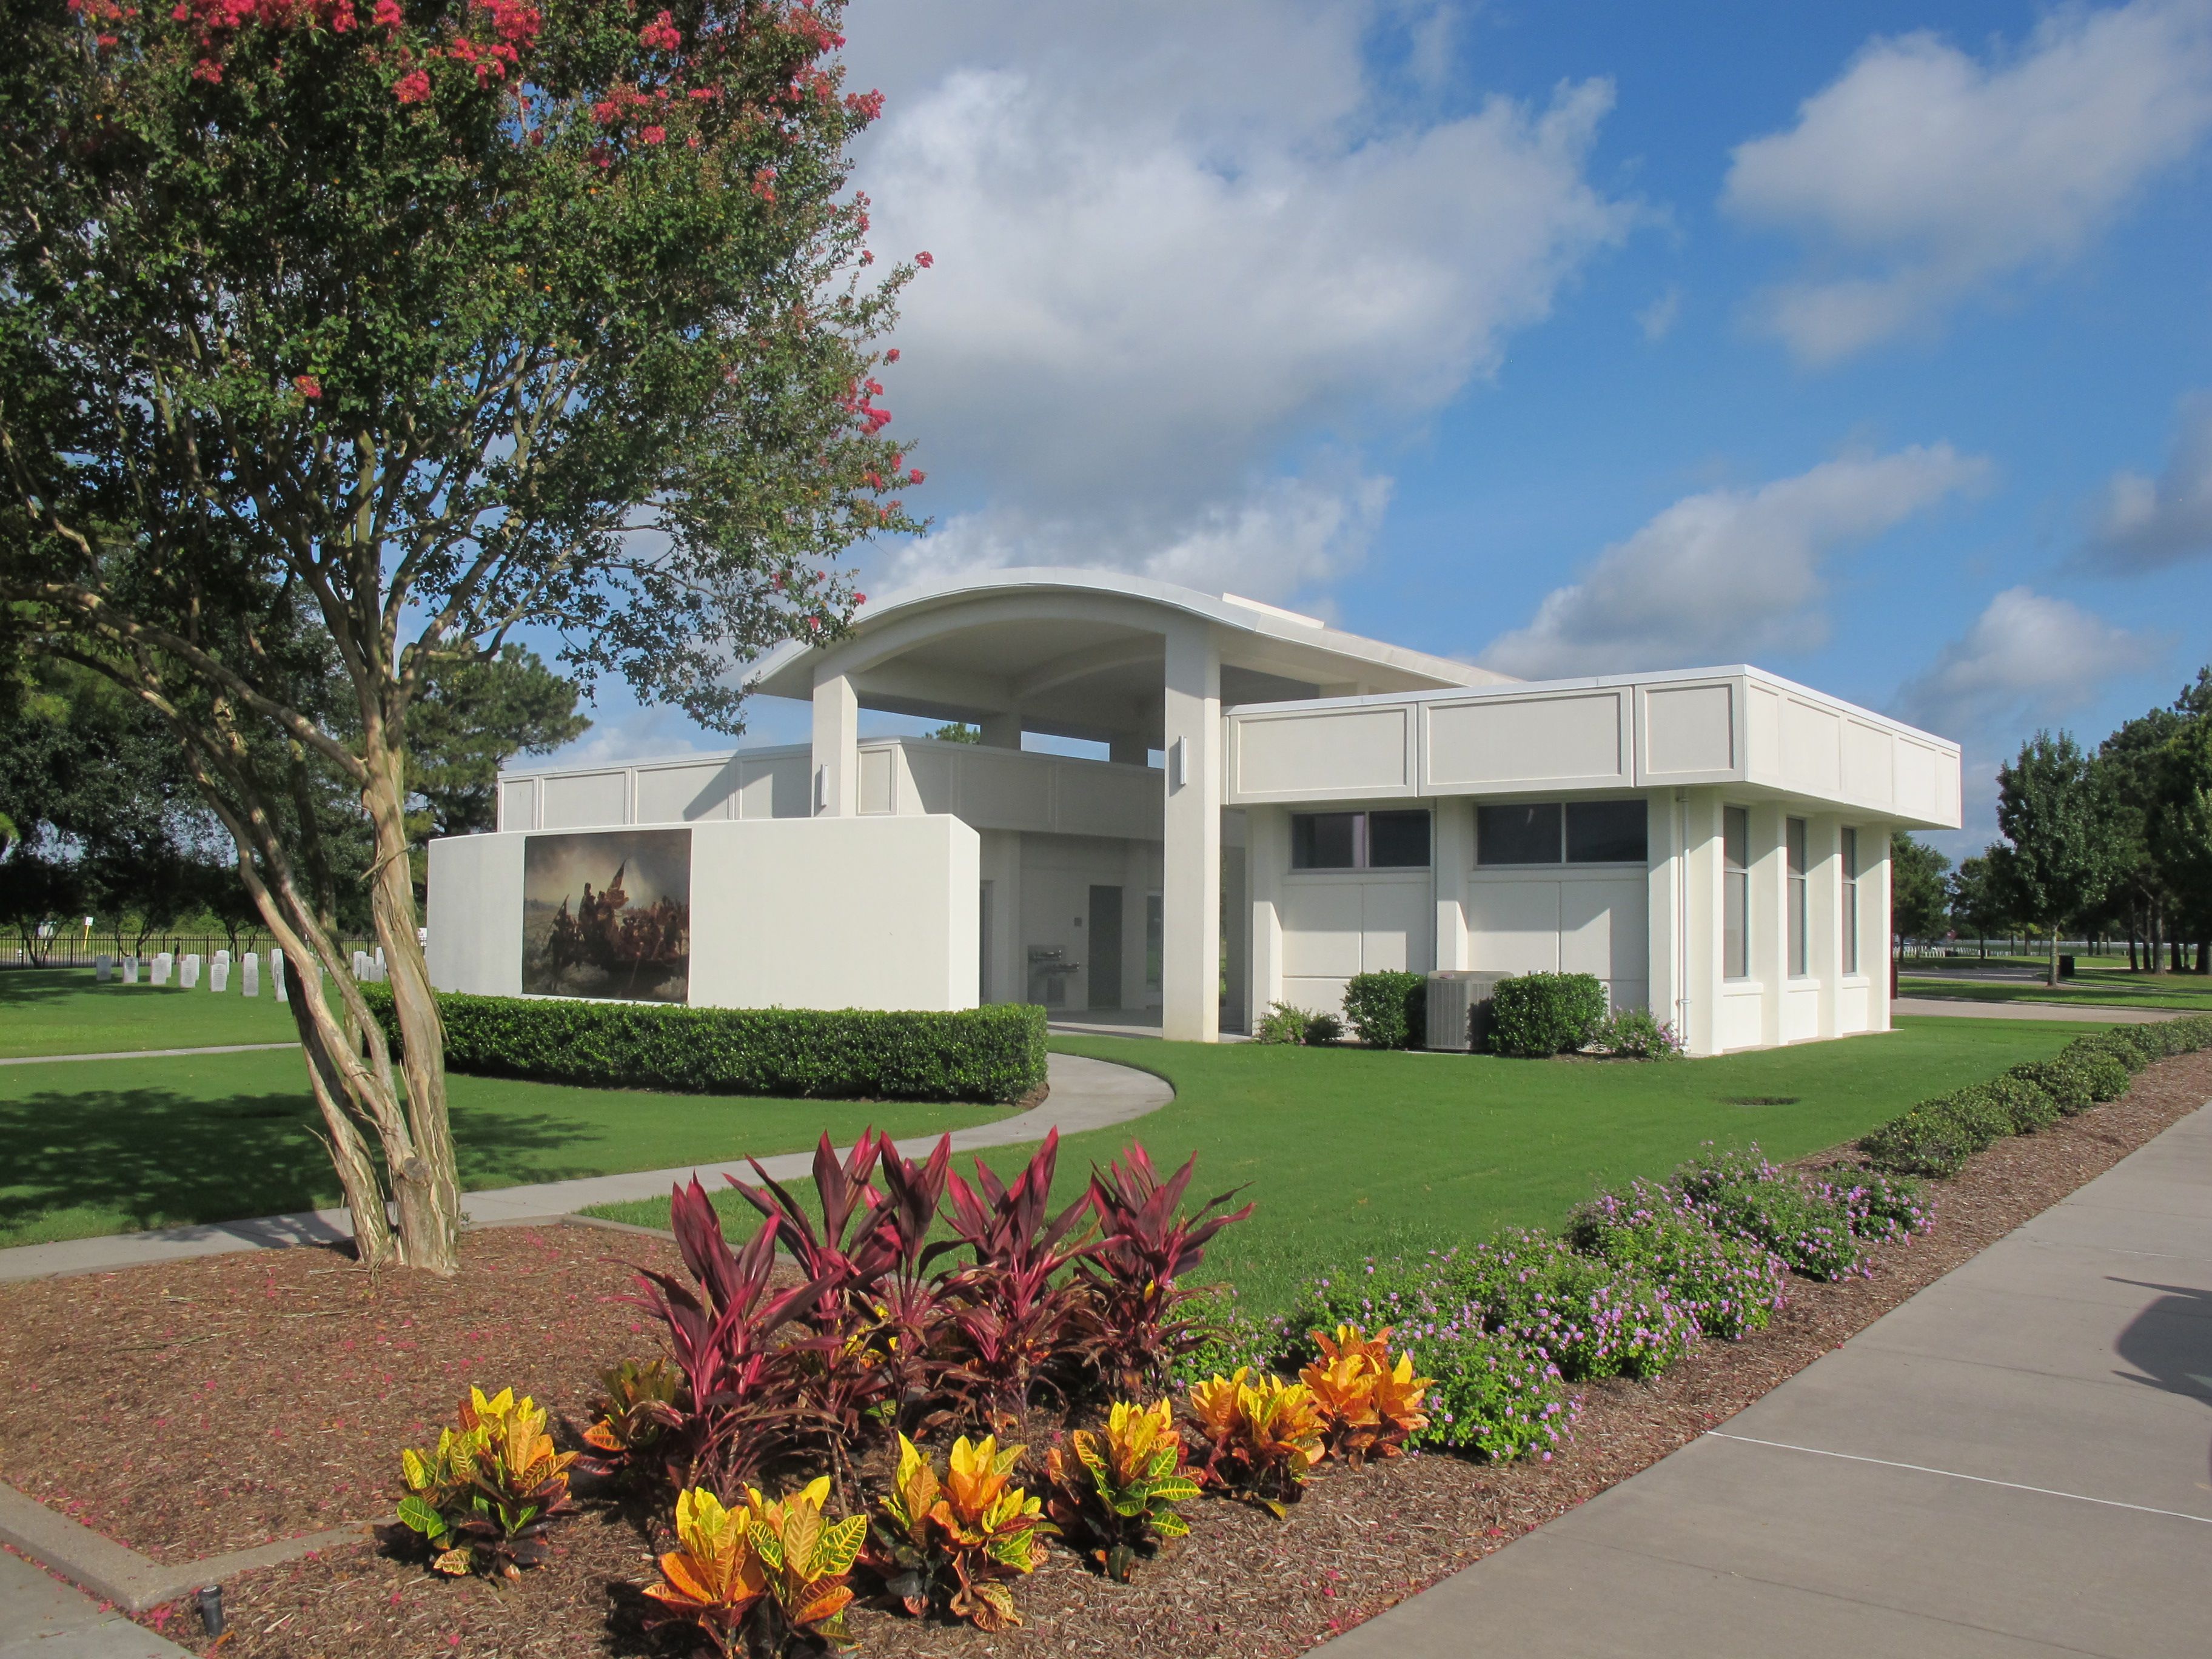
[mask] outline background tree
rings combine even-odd
[[[509,642],[495,656],[441,666],[409,711],[410,787],[420,804],[422,836],[443,836],[488,832],[497,827],[496,777],[502,764],[520,753],[546,753],[583,735],[592,722],[575,710],[580,693],[574,684],[550,671],[535,653]]]
[[[1981,955],[1986,957],[1988,938],[2010,933],[2014,921],[2008,908],[2008,894],[1998,865],[2002,848],[1994,848],[1982,855],[1963,860],[1948,882],[1949,914],[1955,930],[1975,937]]]
[[[2185,937],[2197,942],[2196,970],[2202,975],[2212,970],[2212,715],[2188,719],[2158,753],[2159,792],[2148,820],[2148,842],[2166,892],[2172,896],[2177,946]]]
[[[731,663],[785,638],[834,637],[857,599],[834,562],[859,537],[915,526],[894,493],[921,480],[884,433],[874,348],[908,264],[869,286],[866,203],[847,195],[847,146],[881,99],[841,93],[837,0],[693,0],[648,13],[617,0],[293,0],[141,7],[111,0],[0,0],[0,453],[10,496],[0,537],[0,593],[33,648],[104,672],[166,721],[268,930],[294,963],[320,963],[337,1000],[290,1000],[362,1259],[452,1271],[459,1208],[438,1018],[418,945],[408,852],[410,712],[445,669],[496,660],[517,629],[552,629],[569,672],[623,673],[637,693],[735,731],[743,695]],[[321,771],[343,781],[367,818],[368,908],[388,965],[405,1083],[339,951],[311,811],[289,807]]]
[[[1949,897],[1945,878],[1951,867],[1949,859],[1936,849],[1917,841],[1904,830],[1893,831],[1891,865],[1892,932],[1900,955],[1904,939],[1910,938],[1924,943],[1940,935],[1947,927]]]
[[[2152,822],[2161,812],[2167,787],[2166,748],[2187,722],[2171,708],[2159,708],[2124,723],[2100,743],[2094,764],[2103,792],[2106,844],[2112,866],[2112,879],[2106,903],[2109,915],[2124,926],[2130,937],[2131,968],[2138,936],[2147,946],[2144,969],[2154,973],[2163,970],[2160,945],[2169,926],[2173,901],[2168,875],[2151,842]]]
[[[2104,901],[2115,872],[2109,828],[2110,798],[2094,766],[2069,733],[2039,732],[1999,773],[1998,827],[2009,843],[2009,854],[2001,866],[2013,908],[2031,927],[2047,930],[2049,936],[2048,984],[2058,984],[2060,933],[2068,922],[2093,912]]]

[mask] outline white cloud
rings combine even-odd
[[[2067,600],[2036,593],[2023,585],[1998,593],[1960,638],[1946,646],[1929,669],[1903,687],[1896,702],[1899,716],[1931,731],[1972,744],[2009,741],[2031,726],[2055,720],[2090,702],[2111,678],[2147,667],[2160,647],[2157,641],[2113,625]]]
[[[1819,249],[1824,266],[1765,295],[1759,319],[1806,362],[1829,362],[1903,331],[1933,324],[1961,300],[2020,270],[2056,264],[2081,252],[2158,175],[2190,155],[2212,124],[2212,0],[2136,0],[2113,9],[2069,6],[2047,16],[2018,52],[1978,60],[1927,32],[1873,41],[1835,82],[1802,104],[1796,126],[1736,148],[1722,203],[1745,220],[1800,231]]]
[[[1671,287],[1637,313],[1637,319],[1647,343],[1656,343],[1662,340],[1672,331],[1679,319],[1683,296],[1679,287]]]
[[[1494,98],[1468,112],[1410,121],[1367,80],[1363,42],[1382,18],[1432,32],[1435,10],[1382,0],[1063,8],[913,1],[852,21],[854,85],[884,82],[892,101],[862,156],[859,180],[873,198],[878,246],[892,256],[928,249],[935,264],[907,293],[889,401],[933,478],[918,507],[950,501],[965,509],[900,563],[1039,562],[1039,544],[1078,550],[1081,562],[1203,572],[1278,567],[1274,587],[1323,581],[1361,552],[1376,482],[1342,458],[1369,436],[1403,431],[1496,367],[1512,331],[1538,322],[1591,254],[1625,236],[1639,211],[1591,186],[1586,163],[1612,90],[1600,81],[1564,86],[1541,104]]]
[[[1763,652],[1805,648],[1825,638],[1823,565],[1836,551],[1875,538],[1957,493],[1981,488],[1991,474],[1990,463],[1939,443],[1880,455],[1844,457],[1753,489],[1717,489],[1684,498],[1666,508],[1628,538],[1606,548],[1577,580],[1547,595],[1528,626],[1498,637],[1480,657],[1488,665],[1526,678],[1688,666],[1745,659]]]
[[[2185,400],[2173,446],[2157,478],[2126,471],[2112,478],[2088,553],[2092,560],[2112,570],[2131,573],[2154,570],[2212,552],[2212,395],[2200,394]]]

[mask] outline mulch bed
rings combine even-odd
[[[0,1476],[146,1552],[179,1559],[390,1513],[398,1446],[432,1440],[467,1380],[517,1381],[580,1425],[597,1368],[622,1353],[653,1351],[635,1310],[611,1300],[625,1288],[621,1261],[665,1259],[656,1240],[565,1228],[471,1234],[461,1276],[448,1284],[392,1274],[372,1281],[323,1251],[237,1257],[0,1289],[0,1367],[33,1382],[0,1398]],[[1017,1588],[1026,1627],[995,1637],[857,1608],[850,1623],[865,1651],[907,1658],[1145,1653],[1182,1659],[1301,1653],[1636,1473],[1725,1419],[2212,1098],[2212,1052],[2168,1060],[2140,1074],[2128,1097],[1980,1154],[1958,1179],[1935,1184],[1938,1224],[1929,1237],[1877,1254],[1872,1277],[1832,1285],[1794,1281],[1790,1304],[1768,1330],[1739,1344],[1705,1343],[1656,1382],[1589,1384],[1573,1443],[1550,1462],[1490,1468],[1443,1456],[1411,1457],[1353,1474],[1323,1466],[1286,1523],[1228,1501],[1191,1505],[1194,1535],[1121,1587],[1104,1583],[1063,1550]],[[656,1537],[645,1516],[593,1507],[556,1534],[556,1561],[509,1588],[445,1581],[366,1540],[231,1582],[226,1653],[256,1656],[685,1654],[691,1642],[641,1631],[636,1585],[650,1581]],[[144,1620],[204,1653],[216,1650],[180,1608]]]

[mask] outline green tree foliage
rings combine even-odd
[[[509,642],[495,656],[441,666],[409,711],[410,788],[421,803],[422,835],[442,836],[484,832],[495,829],[497,775],[501,765],[519,753],[545,753],[581,736],[592,721],[576,712],[577,686],[547,668],[536,653]]]
[[[2002,848],[1962,860],[1948,883],[1950,917],[1958,933],[1972,935],[1986,951],[1987,938],[2008,932],[2015,921],[2009,908],[2009,894],[2002,872]]]
[[[1917,841],[1904,830],[1893,831],[1891,851],[1891,932],[1900,943],[1908,938],[1925,942],[1940,935],[1947,927],[1949,900],[1945,879],[1951,867],[1950,860],[1941,852]]]
[[[2109,833],[2111,799],[2091,761],[2069,733],[2039,732],[1999,773],[1998,828],[2010,845],[2002,867],[2014,908],[2027,923],[2049,933],[2048,983],[2057,984],[2059,932],[2067,922],[2094,910],[2104,902],[2116,872]]]
[[[838,0],[685,0],[657,12],[619,0],[301,0],[293,4],[137,6],[118,0],[0,0],[0,597],[30,647],[104,672],[165,721],[271,934],[295,962],[320,961],[338,1001],[291,1000],[362,1259],[452,1270],[460,1218],[436,1016],[417,939],[408,850],[410,712],[447,667],[496,660],[518,629],[550,630],[570,672],[622,673],[637,692],[733,731],[743,696],[730,662],[786,638],[834,638],[857,599],[835,561],[857,538],[913,527],[896,492],[922,480],[884,431],[877,337],[911,265],[873,281],[866,203],[848,193],[847,147],[881,101],[842,90]],[[319,773],[337,778],[367,816],[368,899],[406,1041],[399,1067],[351,980],[324,900],[339,864],[313,846]]]

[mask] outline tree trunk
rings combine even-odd
[[[2060,926],[2055,922],[2051,927],[2049,945],[2047,985],[2055,988],[2059,983],[2059,965]]]

